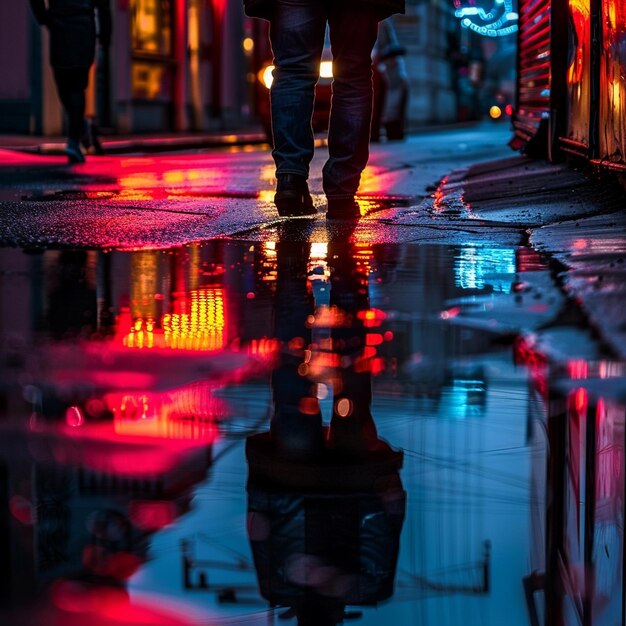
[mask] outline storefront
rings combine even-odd
[[[550,364],[544,356],[520,340],[517,351],[519,362],[524,363],[530,371],[531,387],[529,410],[529,441],[532,451],[531,476],[532,493],[531,524],[531,553],[529,575],[524,579],[530,622],[534,626],[611,626],[624,623],[626,616],[626,599],[624,583],[624,530],[625,476],[624,453],[625,413],[624,398],[618,383],[623,374],[623,364],[613,361],[572,360],[561,366]]]
[[[129,8],[131,44],[131,89],[133,109],[133,130],[149,130],[174,127],[175,123],[174,111],[176,92],[176,81],[179,80],[180,69],[174,53],[174,27],[183,31],[185,26],[177,24],[172,0],[131,0]]]
[[[529,142],[546,129],[549,117],[550,105],[550,0],[519,0],[518,65],[517,108],[514,122],[516,145],[521,146]]]
[[[626,71],[626,0],[519,0],[519,44],[517,112],[514,124],[516,133],[515,143],[519,146],[529,145],[555,159],[571,153],[603,168],[626,172],[626,85],[623,78]]]
[[[245,64],[242,46],[243,32],[243,9],[240,3],[217,0],[118,0],[115,18],[118,33],[122,39],[112,52],[114,59],[110,78],[113,82],[113,109],[117,111],[117,126],[119,130],[136,132],[162,130],[204,130],[222,127],[234,118],[238,121],[244,109],[241,96],[245,89]]]

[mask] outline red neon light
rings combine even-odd
[[[32,525],[34,519],[32,503],[26,497],[19,495],[13,495],[9,501],[9,509],[14,518],[24,525]]]
[[[161,597],[150,598],[149,605],[146,599],[139,600],[134,596],[132,603],[127,589],[118,586],[98,585],[88,582],[65,580],[58,580],[51,586],[50,593],[51,607],[46,607],[45,623],[63,624],[63,626],[83,626],[86,622],[93,626],[129,626],[133,624],[140,626],[191,626],[192,620],[184,617],[180,606]]]
[[[78,427],[84,424],[84,417],[80,408],[76,406],[71,406],[66,409],[65,417],[67,425],[71,427]]]
[[[451,319],[457,316],[461,313],[462,309],[460,309],[462,308],[457,306],[441,312],[440,317],[442,320],[446,320]]]
[[[588,378],[588,363],[583,360],[573,360],[568,362],[568,367],[570,378],[574,380],[582,380]]]
[[[588,404],[588,395],[587,390],[581,387],[575,390],[571,393],[570,398],[572,404],[572,408],[578,412],[578,413],[582,413],[586,412]]]
[[[366,346],[377,346],[382,344],[384,340],[382,334],[378,333],[367,333],[366,338]]]
[[[201,441],[212,443],[218,438],[218,430],[215,420],[229,416],[229,409],[226,403],[214,396],[209,385],[200,383],[168,392],[125,393],[113,393],[105,395],[105,403],[114,416],[114,429],[119,435]]]
[[[123,551],[112,553],[107,552],[102,546],[93,545],[89,545],[84,548],[82,556],[82,561],[85,568],[98,576],[121,581],[127,580],[138,570],[142,563],[141,559],[133,554]]]
[[[359,311],[357,314],[357,318],[363,320],[384,320],[387,316],[385,312],[379,309],[372,308],[367,310]]]
[[[301,399],[298,407],[301,414],[308,415],[317,415],[320,411],[319,402],[317,398],[310,397],[306,397]]]
[[[130,519],[135,526],[146,531],[157,531],[169,525],[174,522],[178,515],[176,507],[173,502],[165,501],[134,501],[130,503],[129,512]]]

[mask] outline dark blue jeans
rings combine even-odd
[[[352,198],[357,191],[361,174],[368,161],[372,103],[372,70],[371,53],[377,37],[379,19],[374,10],[365,5],[345,0],[277,0],[270,26],[270,37],[274,58],[274,80],[270,91],[274,147],[273,154],[277,175],[291,173],[308,177],[309,167],[314,151],[314,139],[311,121],[313,112],[315,90],[324,45],[325,31],[328,23],[333,61],[332,101],[328,137],[329,158],[323,169],[323,187],[328,198]]]

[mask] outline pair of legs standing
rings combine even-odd
[[[315,94],[326,31],[328,25],[333,62],[332,102],[328,136],[329,158],[323,169],[323,187],[329,203],[329,214],[336,213],[339,218],[343,212],[348,216],[355,206],[354,197],[359,185],[361,174],[368,161],[372,103],[372,66],[371,53],[377,37],[379,19],[374,9],[365,4],[346,0],[342,2],[325,0],[277,0],[270,26],[270,37],[274,58],[274,80],[270,91],[274,145],[273,156],[275,161],[278,186],[276,202],[280,213],[282,198],[286,198],[282,214],[302,214],[311,211],[289,212],[298,203],[298,197],[288,193],[281,196],[281,186],[299,185],[301,205],[307,205],[306,181],[314,151],[314,137],[311,123]]]

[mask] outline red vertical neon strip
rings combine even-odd
[[[174,54],[176,65],[174,80],[174,126],[176,130],[185,130],[187,126],[186,110],[187,68],[187,0],[174,0]]]

